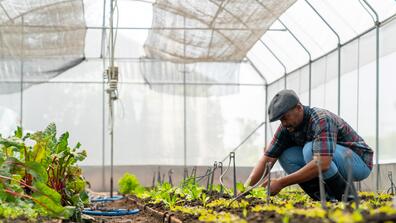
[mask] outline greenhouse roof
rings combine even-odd
[[[272,0],[228,1],[211,0],[199,1],[173,0],[119,0],[116,1],[114,25],[116,25],[115,58],[119,60],[166,62],[158,68],[170,67],[167,63],[206,63],[219,63],[221,67],[216,72],[236,62],[249,62],[262,77],[266,83],[271,83],[284,75],[336,49],[339,44],[343,44],[373,28],[375,24],[376,16],[373,11],[377,13],[380,23],[395,15],[396,5],[395,0],[351,0],[347,1],[337,0],[286,0],[278,1]],[[99,60],[106,57],[108,42],[110,6],[110,0],[71,0],[67,1],[55,0],[0,0],[1,37],[0,46],[4,73],[12,76],[20,72],[20,66],[15,58],[23,58],[25,78],[38,77],[38,81],[45,81],[78,64],[83,60]],[[152,66],[142,65],[144,71],[150,74],[151,70]]]

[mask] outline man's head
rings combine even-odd
[[[304,115],[304,110],[302,105],[300,102],[298,97],[294,91],[285,89],[277,93],[272,100],[269,106],[268,111],[269,118],[270,122],[280,120],[283,127],[287,128],[288,131],[292,132],[302,123]]]

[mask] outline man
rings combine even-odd
[[[294,91],[290,90],[282,90],[276,94],[269,105],[268,112],[270,122],[280,120],[281,123],[265,153],[251,173],[246,183],[247,185],[251,186],[257,183],[263,174],[267,162],[271,162],[272,166],[278,159],[283,169],[289,175],[276,179],[272,179],[270,185],[270,191],[273,196],[285,187],[290,185],[297,184],[314,200],[320,200],[318,173],[319,169],[315,159],[319,159],[325,185],[327,199],[334,199],[341,200],[347,184],[348,169],[350,166],[353,181],[360,181],[368,177],[372,169],[373,151],[364,141],[343,119],[327,110],[319,108],[311,108],[301,104],[298,97]],[[352,162],[348,165],[345,158],[349,152]]]

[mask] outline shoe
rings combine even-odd
[[[348,183],[347,182],[339,172],[336,173],[336,174],[328,179],[326,179],[324,180],[326,185],[326,190],[330,191],[330,192],[338,201],[342,201],[345,191],[346,188]],[[351,201],[355,199],[355,191],[350,191],[347,198],[346,199],[347,201]],[[350,190],[353,190],[353,187],[351,187]]]

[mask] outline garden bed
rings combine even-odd
[[[393,206],[393,196],[389,194],[379,194],[371,192],[359,192],[359,209],[354,202],[349,203],[337,202],[326,202],[326,210],[322,208],[321,203],[313,200],[307,196],[304,192],[298,189],[284,189],[277,196],[273,196],[267,199],[267,194],[265,188],[258,188],[254,189],[245,197],[236,201],[232,202],[232,194],[228,188],[221,194],[219,185],[214,186],[214,190],[210,193],[192,181],[190,181],[179,186],[173,187],[167,183],[160,184],[154,188],[144,190],[140,189],[129,191],[125,203],[133,204],[145,213],[150,213],[151,216],[156,216],[157,221],[162,222],[164,218],[166,223],[169,221],[168,217],[171,216],[171,222],[277,222],[302,222],[306,223],[327,222],[396,222],[396,210]],[[244,190],[239,183],[240,192]]]

